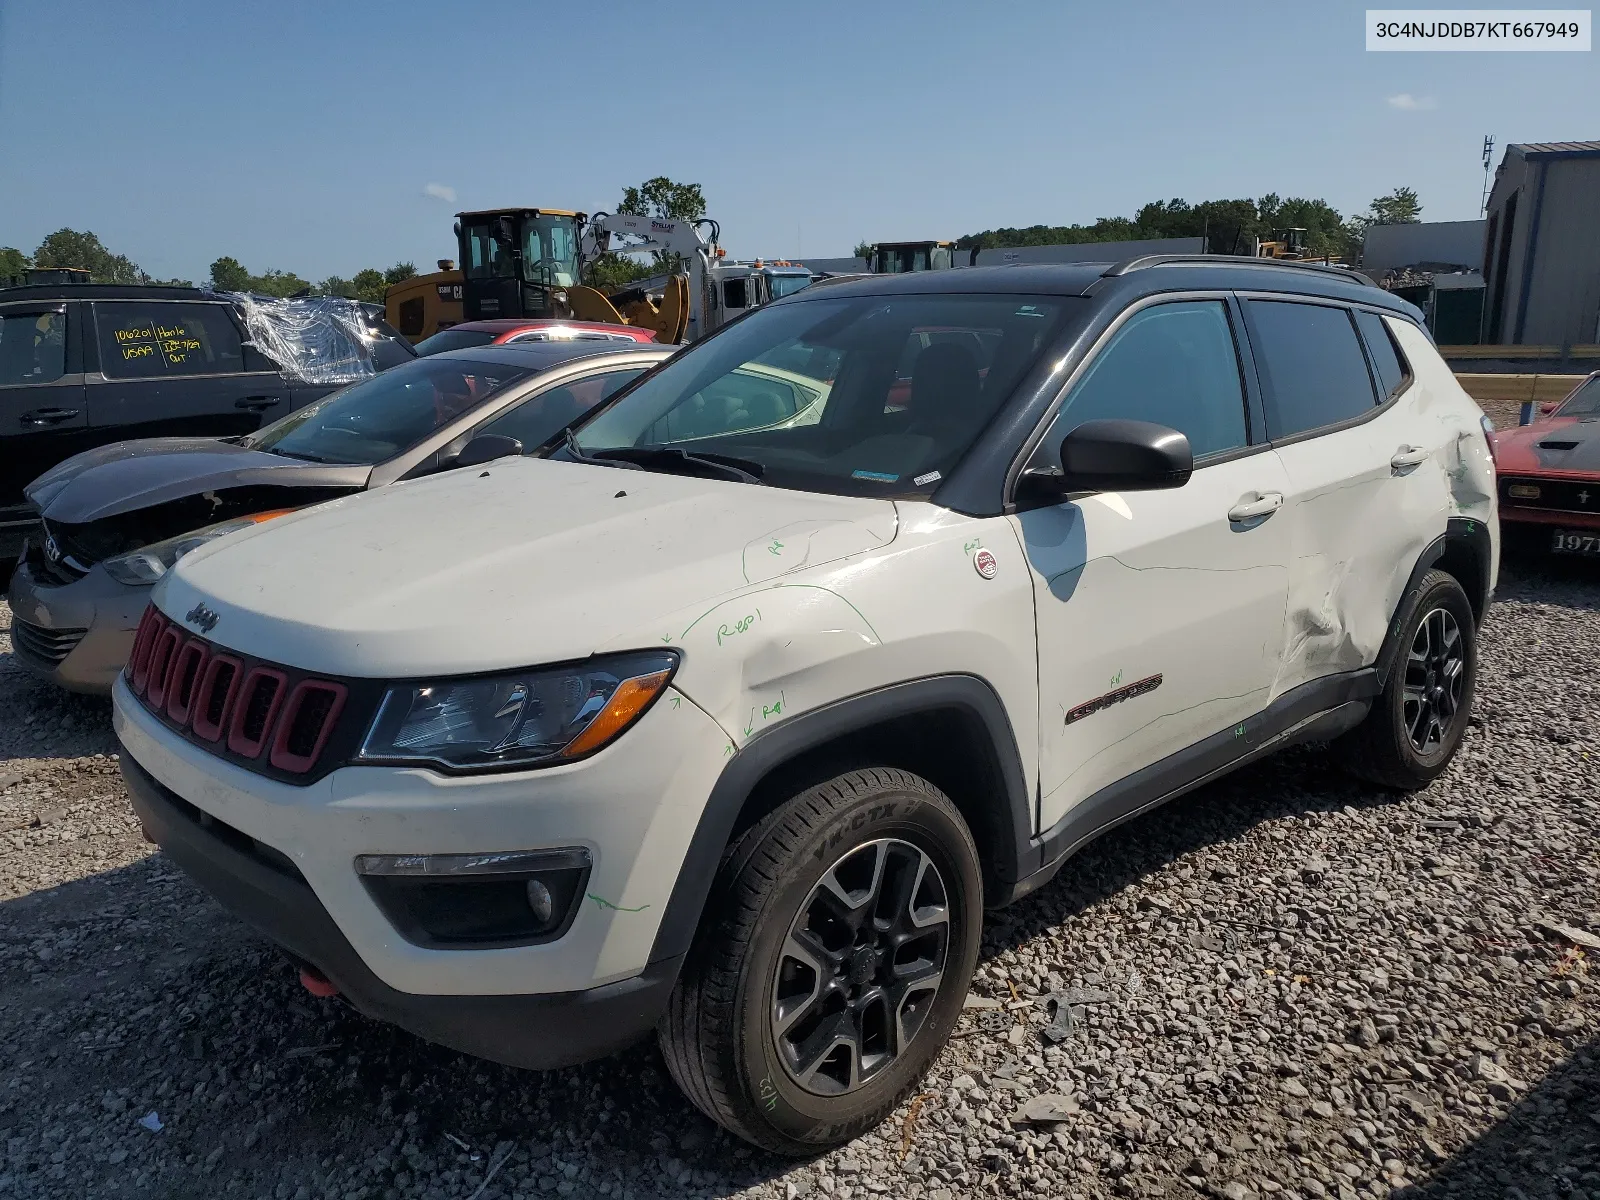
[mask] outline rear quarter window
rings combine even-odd
[[[1387,326],[1385,319],[1377,313],[1358,310],[1354,316],[1369,351],[1377,378],[1380,403],[1386,401],[1402,390],[1410,375],[1410,369]]]
[[[1370,372],[1348,309],[1310,303],[1247,300],[1252,345],[1263,388],[1269,439],[1284,439],[1356,418],[1370,411],[1377,401]]]

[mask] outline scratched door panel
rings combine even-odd
[[[1092,793],[1177,750],[1230,727],[1265,706],[1276,670],[1288,576],[1289,530],[1276,514],[1244,524],[1229,521],[1228,512],[1246,493],[1282,491],[1283,467],[1271,450],[1199,469],[1183,489],[1099,495],[1014,516],[1033,573],[1040,657],[1041,823],[1046,829]]]

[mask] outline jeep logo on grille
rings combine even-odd
[[[204,633],[209,634],[219,621],[219,615],[202,604],[198,602],[190,611],[186,613],[184,619],[197,627]]]

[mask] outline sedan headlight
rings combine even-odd
[[[281,509],[232,519],[154,543],[133,551],[104,560],[103,566],[113,579],[128,586],[150,586],[156,582],[185,554],[216,539],[295,510]]]
[[[589,755],[612,741],[643,715],[667,685],[679,661],[674,653],[663,651],[617,655],[562,667],[539,668],[478,677],[391,686],[362,744],[357,761],[369,763],[429,762],[454,770],[481,770],[567,762]]]

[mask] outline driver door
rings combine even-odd
[[[1289,527],[1275,512],[1286,488],[1284,468],[1259,434],[1252,440],[1236,323],[1229,301],[1219,297],[1158,303],[1137,309],[1109,334],[1070,390],[1031,465],[1059,467],[1061,439],[1083,420],[1118,417],[1153,421],[1185,432],[1195,457],[1195,472],[1184,487],[1160,491],[1090,494],[1011,517],[1032,568],[1039,650],[1041,830],[1077,814],[1090,829],[1116,819],[1144,802],[1135,790],[1117,786],[1133,774],[1245,720],[1268,704],[1281,643],[1290,553]]]

